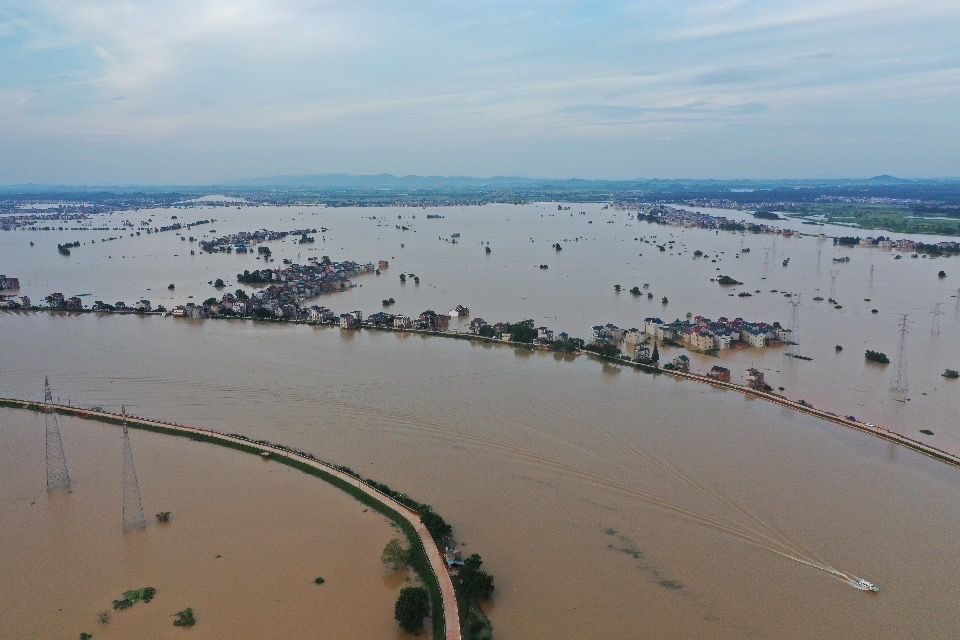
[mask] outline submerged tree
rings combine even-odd
[[[386,544],[381,557],[383,563],[395,571],[401,570],[408,564],[410,553],[406,548],[405,550],[398,538],[393,538]]]

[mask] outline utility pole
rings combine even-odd
[[[896,382],[891,391],[905,396],[908,391],[906,353],[906,338],[908,331],[908,314],[902,314],[900,324],[900,340]]]
[[[835,299],[836,284],[837,278],[839,274],[839,270],[833,269],[830,272],[831,280],[830,293],[830,297],[831,301]]]
[[[44,407],[45,422],[46,474],[47,491],[66,490],[70,489],[70,480],[62,442],[57,413],[50,406],[53,402],[52,394],[48,377],[45,376],[44,387],[44,403],[48,406]]]
[[[933,323],[931,327],[931,336],[940,336],[940,316],[945,313],[940,309],[943,303],[934,303],[934,309],[930,312],[933,316]]]
[[[958,289],[955,296],[955,306],[954,311],[955,315],[960,315],[960,288],[958,288]]]
[[[145,519],[128,431],[125,408],[123,406],[122,445],[122,456],[123,530],[146,528]]]

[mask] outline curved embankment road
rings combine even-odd
[[[321,471],[350,485],[399,515],[413,528],[419,538],[439,587],[444,617],[445,640],[461,640],[461,634],[457,598],[444,557],[417,513],[388,495],[367,484],[360,479],[324,462],[278,446],[235,437],[219,431],[104,411],[16,399],[0,398],[0,406],[43,411],[53,411],[65,415],[120,424],[125,419],[129,425],[146,427],[151,430],[201,436],[205,439],[266,453],[273,457],[281,457]]]

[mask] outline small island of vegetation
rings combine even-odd
[[[883,364],[889,364],[890,360],[886,354],[878,351],[866,350],[865,353],[865,357],[867,360]]]

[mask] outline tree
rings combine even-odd
[[[537,336],[537,331],[531,318],[517,323],[507,325],[506,332],[510,333],[514,342],[529,343],[533,341]]]
[[[437,513],[427,506],[421,516],[421,520],[429,531],[435,542],[442,544],[452,534],[452,527]]]
[[[395,571],[401,570],[408,564],[410,554],[408,550],[404,549],[398,538],[393,538],[386,544],[381,557],[383,563]]]
[[[404,630],[411,633],[416,632],[423,628],[423,620],[430,612],[429,601],[427,591],[421,587],[406,587],[401,590],[395,606],[395,618]]]
[[[175,626],[184,627],[192,627],[197,623],[192,608],[187,608],[179,611],[175,614],[177,618],[173,623]]]
[[[654,347],[651,355],[651,359],[654,363],[658,363],[660,358],[658,348],[656,340],[654,343]]]
[[[618,293],[620,292],[622,288],[620,284],[616,284],[614,287],[615,291]]]
[[[940,270],[938,274],[938,278],[946,278],[947,276],[946,272],[944,270]]]
[[[249,296],[246,292],[241,289],[237,289],[235,292],[235,297],[238,299],[236,300],[245,301],[249,300]]]
[[[216,298],[212,297],[210,297],[203,302],[203,306],[207,306],[208,307],[217,303],[218,302]]]
[[[220,289],[224,288],[226,285],[222,279],[223,278],[217,278],[214,283],[214,287]]]
[[[470,603],[474,603],[480,600],[490,599],[494,591],[494,578],[481,569],[483,562],[480,554],[473,554],[464,560],[464,566],[460,571],[457,578],[459,593],[463,599]]]
[[[478,329],[478,335],[489,338],[494,337],[495,331],[493,327],[489,324],[485,324]]]

